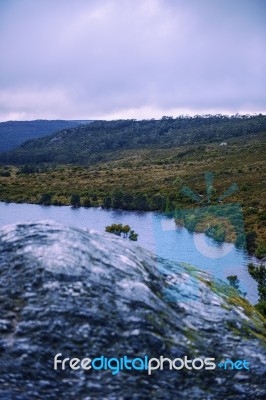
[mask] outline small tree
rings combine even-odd
[[[256,249],[256,245],[257,233],[255,231],[251,231],[246,234],[246,239],[247,249],[249,253],[254,253]]]
[[[110,196],[108,196],[104,198],[103,203],[103,207],[108,209],[112,207],[112,200]]]
[[[80,196],[77,194],[72,194],[70,201],[71,205],[74,207],[80,207],[81,203],[80,202]]]
[[[122,236],[124,238],[128,238],[128,239],[133,241],[137,241],[138,235],[135,231],[131,229],[129,225],[115,224],[111,224],[113,225],[107,226],[105,227],[105,231],[116,235],[118,236]]]
[[[229,285],[236,289],[237,290],[239,290],[239,284],[240,282],[237,276],[238,275],[231,275],[227,277],[228,282],[229,280]]]
[[[242,292],[239,287],[240,282],[237,276],[238,275],[231,275],[227,277],[227,279],[229,283],[229,285],[235,289],[239,294],[240,296],[244,296],[244,298],[247,294],[246,292]]]
[[[255,252],[256,257],[260,259],[264,258],[266,255],[266,247],[263,243],[259,243],[261,244],[258,244],[258,246]]]
[[[42,194],[40,198],[39,203],[43,205],[51,205],[51,203],[52,195],[49,193],[45,193],[43,194]]]
[[[258,302],[255,307],[257,308],[260,313],[266,317],[266,266],[263,264],[257,266],[251,263],[249,264],[248,265],[248,270],[250,275],[255,279],[258,284],[259,301]]]
[[[136,209],[141,211],[145,211],[149,210],[149,206],[147,196],[145,194],[141,193],[137,195],[134,200],[134,206]]]
[[[86,207],[87,207],[87,208],[92,206],[91,201],[89,197],[86,197],[83,202],[83,206]]]
[[[129,239],[129,240],[136,241],[137,241],[138,235],[134,230],[130,230]]]

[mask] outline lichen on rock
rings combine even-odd
[[[135,244],[108,234],[100,234],[66,226],[50,221],[38,222],[6,226],[0,230],[0,299],[1,303],[0,340],[0,399],[56,399],[60,398],[69,399],[140,399],[156,398],[161,399],[245,399],[249,398],[264,399],[266,394],[265,385],[266,360],[265,321],[257,311],[233,289],[219,280],[215,280],[206,273],[189,266],[160,259]],[[218,362],[227,358],[248,360],[251,367],[249,371],[225,370],[170,370],[156,371],[149,377],[146,371],[122,371],[115,376],[109,371],[91,371],[53,370],[53,357],[60,352],[66,357],[123,357],[163,356],[173,359],[179,357],[214,357]]]

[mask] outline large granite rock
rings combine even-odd
[[[247,302],[239,297],[235,291],[220,281],[213,281],[206,273],[198,271],[189,266],[156,259],[149,253],[135,244],[127,242],[110,234],[100,234],[67,227],[53,222],[46,222],[11,225],[0,230],[0,302],[1,306],[0,335],[0,399],[10,400],[27,399],[228,399],[265,399],[266,393],[265,383],[266,355],[263,319]],[[217,364],[228,359],[246,359],[250,364],[250,370],[223,369],[218,367],[213,370],[172,370],[155,371],[149,376],[146,371],[123,371],[113,376],[112,371],[53,370],[53,360],[56,353],[62,353],[64,357],[121,357],[125,355],[130,358],[147,356],[154,357],[162,356],[174,359],[178,357],[214,357]]]

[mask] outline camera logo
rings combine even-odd
[[[218,196],[213,186],[214,178],[214,174],[206,171],[205,175],[206,195],[201,195],[196,193],[188,187],[184,186],[181,191],[183,195],[187,196],[196,203],[196,207],[187,208],[185,209],[179,208],[170,212],[166,212],[161,216],[153,216],[153,226],[156,250],[156,254],[160,257],[169,258],[169,253],[173,254],[173,260],[181,262],[185,261],[198,269],[206,270],[206,265],[210,266],[209,271],[225,281],[227,276],[235,274],[235,259],[234,252],[236,248],[246,249],[246,243],[242,209],[240,203],[224,203],[223,201],[238,190],[237,184],[233,183],[225,192]],[[199,296],[198,284],[198,279],[193,279],[193,267],[185,266],[190,269],[190,273],[185,277],[184,290],[190,287],[195,295],[185,296],[182,292],[182,284],[175,279],[174,270],[172,275],[167,277],[167,282],[169,282],[169,289],[165,295],[166,301],[191,301]],[[168,252],[166,255],[166,249],[168,247]],[[173,246],[170,250],[169,246]]]

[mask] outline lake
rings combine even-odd
[[[99,208],[74,208],[67,206],[45,206],[29,204],[24,204],[6,203],[0,202],[0,227],[9,224],[20,222],[51,219],[65,224],[83,228],[93,229],[101,232],[105,232],[105,226],[114,223],[118,223],[127,224],[139,234],[137,243],[160,256],[175,261],[188,263],[208,272],[216,277],[225,280],[228,275],[237,275],[240,281],[240,286],[241,290],[247,293],[247,298],[252,304],[256,303],[258,297],[257,290],[257,284],[251,277],[248,272],[247,267],[248,263],[254,261],[244,250],[238,249],[233,245],[227,243],[219,244],[215,242],[202,233],[190,233],[184,228],[176,226],[173,218],[169,218],[166,214],[157,212],[143,212],[116,210],[106,210]]]

